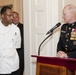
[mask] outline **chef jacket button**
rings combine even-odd
[[[5,58],[5,57],[6,56],[2,57]]]

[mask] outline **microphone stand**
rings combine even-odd
[[[50,37],[53,33],[53,30],[41,43],[39,46],[38,51],[38,55],[40,55],[40,50],[41,46],[44,42],[44,41]]]

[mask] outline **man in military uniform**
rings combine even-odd
[[[65,22],[66,23],[62,25],[61,30],[60,38],[57,46],[57,56],[63,58],[76,58],[76,7],[74,5],[68,4],[70,5],[65,6],[62,12],[63,12],[63,18]]]

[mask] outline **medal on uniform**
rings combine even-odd
[[[73,29],[72,30],[70,40],[76,40],[76,28],[75,28]]]

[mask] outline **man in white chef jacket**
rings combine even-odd
[[[13,15],[13,11],[10,7],[6,6],[4,6],[1,10],[1,14],[0,29],[0,75],[19,75],[18,68],[19,70],[19,58],[17,53],[16,48],[20,48],[21,46],[21,40],[20,31],[18,27],[13,24],[12,23]]]

